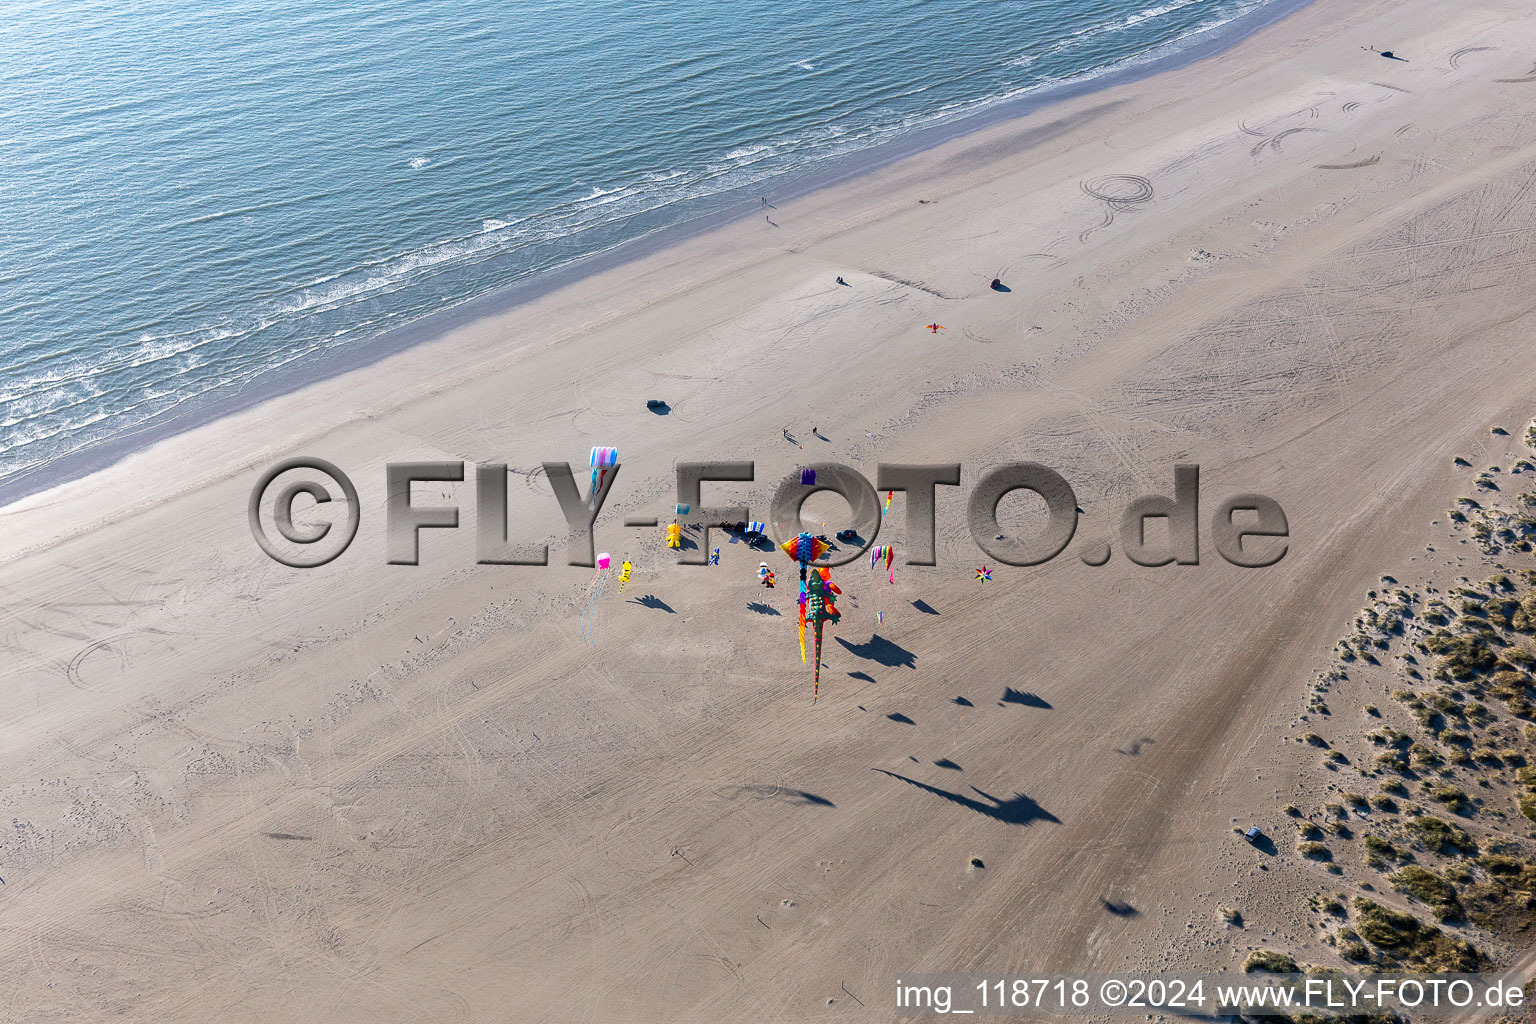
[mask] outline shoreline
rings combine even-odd
[[[779,206],[774,227],[748,217],[422,342],[368,369],[304,386],[5,509],[0,591],[8,595],[4,877],[15,1004],[37,1019],[74,1019],[80,1006],[153,1005],[166,1021],[255,1021],[272,1005],[332,1024],[539,1017],[679,1021],[891,1015],[882,994],[903,970],[1012,962],[1046,974],[1222,972],[1264,949],[1344,972],[1354,884],[1444,936],[1517,961],[1525,932],[1438,920],[1367,860],[1374,834],[1430,870],[1479,864],[1415,845],[1404,812],[1328,831],[1328,863],[1289,843],[1289,811],[1386,791],[1375,730],[1390,724],[1444,758],[1425,782],[1462,787],[1479,851],[1536,860],[1512,765],[1453,763],[1455,750],[1526,751],[1527,705],[1482,698],[1443,745],[1395,689],[1442,693],[1422,616],[1387,608],[1388,586],[1441,598],[1494,572],[1536,571],[1531,551],[1487,552],[1536,479],[1523,465],[1536,366],[1529,358],[1536,203],[1535,14],[1514,0],[1482,0],[1452,13],[1430,0],[1322,0],[1210,60],[1001,124]],[[780,476],[806,463],[962,464],[960,487],[934,490],[934,565],[838,567],[840,622],[826,627],[818,693],[796,646],[797,588],[761,588],[754,569],[791,562],[720,538],[717,567],[680,565],[657,528],[621,525],[631,516],[672,517],[678,461],[753,460],[755,481],[707,483],[697,501],[764,514]],[[1264,570],[1227,564],[1203,528],[1199,564],[1133,564],[1122,515],[1138,497],[1175,494],[1174,466],[1200,465],[1197,529],[1240,493],[1272,496],[1288,517],[1287,555]],[[291,570],[263,555],[247,513],[261,470],[292,454],[324,458],[357,485],[356,543],[318,569]],[[1065,476],[1083,511],[1060,557],[978,582],[969,504],[990,468],[1027,460]],[[414,508],[459,508],[457,528],[421,530],[417,565],[389,564],[388,461],[506,463],[506,539],[549,546],[548,565],[480,565],[478,477],[415,489]],[[634,568],[622,597],[565,558],[566,521],[540,463],[584,460],[589,444],[619,448],[624,465],[592,540]],[[912,504],[896,494],[878,544],[908,545]],[[1515,621],[1502,584],[1486,583],[1479,622]],[[1042,521],[1018,503],[997,512],[1020,531]],[[1244,844],[1236,826],[1261,825],[1274,850]],[[1530,630],[1490,655],[1536,651]],[[842,526],[835,498],[805,513]],[[1343,636],[1358,656],[1337,678]]]
[[[552,293],[745,220],[757,212],[735,209],[735,200],[763,190],[781,202],[801,199],[998,126],[1025,120],[1053,106],[1176,71],[1221,54],[1309,6],[1314,0],[1269,0],[1227,22],[1183,40],[1175,40],[1135,61],[1025,90],[1018,95],[984,103],[979,109],[828,161],[826,166],[794,171],[708,199],[730,204],[540,272],[296,366],[271,371],[247,388],[228,392],[216,389],[98,443],[0,481],[0,509],[92,475],[163,442],[308,387],[361,370],[474,323],[506,314]]]

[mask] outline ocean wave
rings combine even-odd
[[[43,362],[0,382],[0,438],[12,466],[49,459],[105,435],[100,426],[129,427],[212,391],[245,386],[271,373],[529,276],[618,246],[739,200],[755,208],[759,188],[910,132],[954,121],[1069,81],[1086,81],[1138,63],[1247,13],[1267,0],[1216,0],[1212,14],[1191,25],[1191,8],[1205,8],[1202,0],[1143,0],[1127,14],[1128,4],[969,67],[881,79],[857,102],[837,82],[861,63],[859,46],[815,39],[816,60],[779,57],[755,64],[739,79],[762,96],[763,82],[784,78],[786,65],[813,74],[788,76],[804,94],[790,111],[764,110],[755,137],[729,115],[702,135],[691,129],[695,113],[706,122],[716,98],[693,84],[730,65],[725,51],[675,56],[637,86],[632,97],[661,112],[688,111],[687,118],[661,119],[655,132],[668,145],[648,148],[645,140],[619,140],[604,162],[588,154],[565,170],[553,160],[532,181],[537,203],[524,199],[524,178],[501,167],[474,179],[460,165],[481,166],[487,150],[480,139],[440,158],[400,152],[400,142],[380,142],[377,160],[393,167],[388,193],[329,183],[269,202],[242,202],[254,190],[225,189],[219,200],[223,208],[159,222],[167,230],[205,229],[202,251],[236,252],[248,223],[276,207],[353,194],[392,215],[428,204],[435,210],[452,207],[454,220],[428,231],[392,232],[356,222],[312,220],[336,235],[337,266],[312,258],[286,279],[280,270],[253,292],[265,297],[216,313],[216,298],[153,314],[157,329],[94,337],[90,357],[63,357],[62,344]],[[525,132],[515,117],[494,127],[499,139]],[[169,153],[155,157],[158,176],[176,172]],[[432,176],[400,175],[401,160],[413,171],[432,166]],[[499,95],[489,84],[482,102],[491,110]],[[390,138],[433,138],[404,132]],[[646,153],[664,154],[647,166]]]

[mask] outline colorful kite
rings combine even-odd
[[[611,574],[611,557],[607,552],[597,555],[597,570],[586,591],[587,603],[581,618],[581,631],[584,642],[590,645],[595,645],[592,629],[594,624],[598,605],[606,588],[606,584]]]
[[[929,325],[925,325],[925,328],[928,329],[935,334],[940,330],[947,329],[942,325],[935,323],[930,323]]]
[[[624,586],[629,580],[633,568],[632,564],[626,559],[622,564],[619,579],[619,593],[622,594]]]
[[[894,585],[894,547],[886,545],[872,547],[870,557],[870,565],[872,569],[876,567],[882,558],[889,573],[889,581]]]
[[[805,661],[804,637],[806,618],[807,586],[807,576],[810,563],[822,557],[829,549],[829,544],[808,532],[803,532],[780,545],[787,556],[799,564],[800,591],[799,600],[799,631],[802,662]]]
[[[681,548],[681,538],[682,528],[678,523],[674,522],[666,527],[667,546],[672,549],[677,549]]]
[[[814,486],[817,481],[817,474],[815,469],[811,468],[802,468],[800,471],[800,481],[803,486]]]
[[[976,569],[976,580],[989,582],[992,578],[991,574],[992,572],[991,568],[983,566]]]
[[[882,516],[887,515],[893,499],[894,490],[888,490],[882,510]]]
[[[720,565],[720,548],[715,546],[710,556],[708,565],[715,566]]]
[[[590,464],[592,469],[591,482],[591,497],[589,501],[589,508],[595,508],[598,494],[601,486],[610,468],[618,464],[618,451],[616,447],[595,447],[591,449]]]

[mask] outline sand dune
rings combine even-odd
[[[778,206],[772,228],[755,215],[357,371],[176,437],[100,473],[6,507],[0,564],[5,672],[0,938],[12,1019],[301,1020],[804,1020],[836,1008],[887,1020],[890,982],[902,970],[1229,968],[1262,936],[1310,940],[1288,909],[1304,878],[1278,875],[1241,934],[1211,928],[1214,902],[1254,870],[1229,825],[1288,792],[1309,762],[1283,738],[1330,646],[1380,572],[1426,566],[1424,531],[1458,491],[1451,456],[1490,422],[1525,423],[1536,382],[1529,346],[1536,139],[1529,70],[1536,23],[1518,3],[1318,2],[1220,56],[1149,80],[1078,98]],[[790,563],[726,542],[719,568],[674,566],[656,530],[622,527],[624,515],[669,515],[676,459],[755,459],[757,481],[708,490],[764,518],[774,483],[803,462],[963,461],[963,487],[941,491],[936,568],[897,565],[895,585],[860,561],[837,571],[844,621],[829,630],[820,701],[797,654]],[[1205,548],[1200,566],[1084,565],[1133,496],[1171,491],[1174,463],[1200,463],[1204,509],[1241,490],[1273,495],[1291,521],[1290,554],[1275,568],[1239,570]],[[464,511],[459,531],[425,533],[419,567],[384,564],[384,463],[435,459],[508,462],[515,533],[553,542],[551,567],[474,566],[472,484],[443,485]],[[261,555],[245,524],[247,493],[263,467],[290,454],[320,455],[347,470],[361,491],[362,531],[349,552],[320,570],[290,571]],[[977,583],[963,500],[986,467],[1024,458],[1062,471],[1087,515],[1058,560]],[[598,547],[634,561],[635,578],[603,599],[587,646],[577,625],[591,570],[561,565],[562,520],[538,464],[582,460],[595,444],[618,445],[624,466],[598,527]],[[898,496],[884,540],[902,544],[904,502]],[[783,572],[774,592],[754,581],[762,558]]]

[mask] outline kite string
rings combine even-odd
[[[595,623],[596,607],[604,592],[608,571],[599,569],[589,584],[588,592],[589,598],[581,619],[581,631],[584,642],[595,645],[595,640],[592,629]]]

